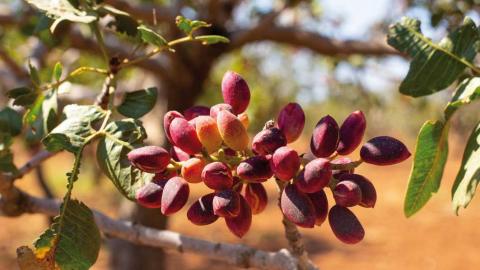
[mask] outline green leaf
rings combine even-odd
[[[188,35],[190,35],[192,31],[191,24],[191,20],[188,19],[182,16],[177,16],[176,19],[176,24],[179,29]]]
[[[23,120],[31,129],[33,137],[27,134],[27,136],[36,141],[40,140],[42,138],[48,133],[58,124],[59,118],[57,114],[58,110],[58,95],[56,89],[52,89],[47,91],[40,93],[33,105],[29,106],[28,109],[24,115]]]
[[[206,27],[210,27],[211,25],[203,21],[193,20],[193,21],[182,16],[177,16],[176,19],[176,23],[177,27],[187,35],[191,35],[193,31],[197,30],[197,29]]]
[[[146,136],[145,131],[140,121],[132,119],[123,120],[109,123],[106,128],[107,136],[100,140],[97,150],[97,161],[100,167],[106,175],[123,195],[127,198],[133,201],[135,200],[135,194],[137,189],[153,178],[153,174],[144,173],[131,165],[127,158],[128,152],[132,149],[141,146]]]
[[[35,85],[40,85],[40,77],[38,71],[35,66],[34,67],[30,61],[29,60],[28,65],[30,77],[32,81]]]
[[[50,17],[54,19],[68,20],[68,21],[84,23],[90,23],[97,19],[94,15],[90,15],[86,12],[78,9],[71,4],[68,0],[57,0],[53,1],[49,0],[26,0],[29,4],[46,13]]]
[[[190,26],[193,30],[193,31],[200,28],[210,27],[211,25],[206,22],[197,20],[194,20],[190,22]]]
[[[9,133],[1,132],[0,133],[0,172],[4,172],[13,173],[17,172],[17,169],[13,162],[13,155],[11,151],[10,152],[10,147],[12,143],[12,137]]]
[[[142,25],[137,28],[139,30],[142,40],[147,43],[160,47],[168,46],[168,42],[161,36],[152,30],[147,27],[143,25]]]
[[[452,187],[452,204],[454,211],[458,214],[460,207],[466,208],[475,195],[476,188],[480,180],[480,124],[479,122],[472,132],[468,140],[464,153],[461,166],[454,183]]]
[[[43,233],[35,243],[35,254],[38,260],[44,260],[53,259],[60,269],[88,270],[96,261],[99,253],[101,241],[100,233],[94,219],[92,211],[84,204],[76,200],[69,200],[62,205],[63,211],[63,218],[57,216],[50,228]]]
[[[13,105],[22,106],[28,106],[33,104],[37,98],[39,94],[32,89],[27,87],[19,87],[10,90],[7,92],[7,96],[12,99],[14,99]]]
[[[67,173],[67,190],[62,203],[59,216],[55,217],[53,222],[49,229],[44,232],[34,244],[36,259],[42,263],[50,263],[50,269],[56,269],[57,265],[60,269],[77,270],[87,270],[94,264],[97,259],[100,247],[100,233],[94,219],[92,211],[82,203],[71,199],[71,196],[74,184],[78,179],[83,150],[90,140],[86,140],[78,149],[75,153],[75,160],[71,172]],[[81,109],[77,108],[66,113],[69,117],[71,113],[83,110],[89,110],[85,108]]]
[[[22,130],[22,119],[21,115],[11,108],[10,107],[6,107],[0,111],[0,132],[4,132],[9,134],[12,136],[16,136],[20,134]]]
[[[100,9],[109,14],[116,19],[108,25],[109,27],[114,26],[117,33],[125,34],[131,37],[137,37],[138,32],[137,27],[139,27],[139,23],[128,13],[117,9],[111,6],[105,5]]]
[[[37,97],[33,105],[29,106],[28,110],[27,111],[24,115],[24,122],[30,125],[31,125],[41,116],[42,110],[42,105],[45,99],[45,95],[41,92]]]
[[[127,93],[121,105],[117,107],[118,112],[127,117],[134,118],[140,118],[151,110],[155,105],[157,97],[157,89],[154,87],[150,88],[139,90]]]
[[[37,35],[46,30],[49,29],[49,28],[53,21],[47,16],[43,14],[41,16],[40,14],[38,21],[35,26],[35,28],[33,32]]]
[[[54,79],[58,82],[60,80],[62,73],[63,68],[61,63],[59,62],[57,62],[54,67],[53,71],[53,75]]]
[[[17,169],[13,162],[13,155],[10,150],[6,151],[0,151],[0,172],[14,173],[17,172]]]
[[[58,95],[56,89],[53,89],[48,91],[42,104],[42,121],[43,129],[45,134],[48,133],[57,125],[58,119],[57,115],[58,111]]]
[[[427,121],[422,127],[418,136],[412,170],[410,176],[404,206],[404,212],[407,217],[411,216],[422,208],[428,201],[432,195],[438,191],[441,181],[445,164],[448,154],[448,132],[449,126],[439,121]]]
[[[91,124],[101,119],[105,116],[105,112],[99,106],[87,105],[74,105],[68,105],[64,108],[65,120],[63,121],[48,134],[43,140],[43,142],[49,152],[53,152],[62,150],[66,150],[75,154],[85,143],[87,138],[96,132]]]
[[[472,78],[468,78],[463,81],[457,88],[451,100],[447,105],[444,112],[447,120],[451,118],[455,111],[459,109],[461,106],[469,104],[472,101],[476,99],[480,96],[480,77],[474,77]]]
[[[207,45],[219,43],[229,43],[229,39],[228,39],[225,37],[217,35],[204,35],[200,36],[196,36],[195,39],[198,40],[202,41],[203,46],[204,45]]]
[[[428,95],[437,92],[446,88],[456,80],[466,67],[474,68],[472,61],[476,55],[480,39],[480,33],[472,19],[467,17],[462,25],[457,29],[441,40],[440,43],[436,44],[422,34],[420,28],[420,21],[415,19],[405,17],[399,22],[390,27],[387,42],[396,49],[409,55],[413,58],[407,75],[400,85],[400,92],[406,95],[415,97]]]

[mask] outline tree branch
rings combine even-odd
[[[37,167],[44,161],[48,159],[56,154],[56,152],[49,152],[45,150],[42,150],[36,154],[26,163],[18,170],[18,173],[9,177],[10,180],[13,181],[16,179],[22,178],[22,177],[33,169]]]
[[[134,243],[147,246],[158,247],[182,253],[193,253],[224,262],[238,267],[247,268],[252,267],[262,269],[292,270],[297,269],[297,260],[290,252],[284,249],[275,252],[271,252],[255,249],[244,245],[213,242],[186,236],[169,230],[157,230],[140,225],[125,221],[118,221],[112,219],[100,212],[93,210],[94,214],[95,220],[99,228],[105,235],[125,240]],[[57,200],[37,198],[21,192],[24,198],[24,210],[29,213],[39,213],[51,216],[58,215],[60,204]],[[313,270],[318,268],[309,261],[306,269]]]
[[[238,31],[231,36],[230,50],[240,48],[248,43],[263,41],[273,41],[290,45],[308,48],[317,53],[325,55],[336,56],[346,56],[356,54],[375,56],[394,55],[401,55],[398,51],[388,46],[385,41],[361,41],[347,40],[345,41],[333,39],[314,32],[303,30],[296,27],[288,26],[270,26],[267,31],[256,31],[256,28]]]

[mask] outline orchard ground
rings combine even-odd
[[[467,210],[461,210],[459,217],[455,216],[450,205],[450,188],[460,164],[464,141],[451,137],[451,149],[441,189],[420,213],[407,220],[403,214],[403,200],[411,165],[412,158],[398,165],[383,167],[364,165],[357,171],[373,181],[379,196],[374,210],[357,207],[353,209],[365,228],[366,234],[365,239],[357,245],[345,245],[336,239],[330,229],[328,223],[314,229],[302,229],[310,256],[321,269],[339,269],[348,268],[376,270],[383,269],[477,269],[480,264],[477,247],[480,236],[477,223],[480,218],[480,202],[475,198]],[[276,204],[271,202],[262,214],[254,216],[252,228],[241,241],[230,233],[221,219],[211,225],[201,227],[193,225],[186,219],[186,207],[170,218],[170,229],[184,234],[209,240],[236,243],[245,243],[265,250],[276,250],[287,245],[281,224],[281,213]],[[45,217],[40,215],[25,215],[19,218],[0,218],[0,269],[17,269],[15,258],[15,247],[28,244],[45,230],[47,226]],[[91,207],[105,212],[110,216],[115,217],[120,209],[121,199],[108,179],[103,178],[95,182],[92,168],[94,163],[86,161],[73,195],[84,201]],[[52,184],[56,194],[63,194],[66,181],[65,174],[71,165],[71,155],[63,153],[44,163],[47,178]],[[226,269],[227,265],[190,254],[180,255],[170,251],[167,269]],[[42,195],[32,173],[18,181],[19,187],[35,195]],[[108,269],[108,249],[102,247],[99,259],[92,269]],[[189,204],[208,189],[201,184],[192,185]],[[268,181],[269,200],[277,200],[276,188],[273,181]],[[25,153],[16,157],[17,165],[27,160],[29,156]],[[296,143],[295,148],[301,150],[306,149],[306,141]],[[415,141],[411,140],[406,143],[413,154]],[[350,156],[358,158],[358,151]],[[330,203],[332,194],[328,193]]]

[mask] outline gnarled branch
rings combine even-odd
[[[290,45],[307,48],[319,54],[333,56],[346,56],[356,54],[375,56],[396,55],[400,55],[400,53],[387,45],[385,41],[374,40],[372,41],[360,41],[348,40],[344,41],[330,38],[314,32],[300,29],[293,26],[271,26],[265,31],[257,31],[254,29],[241,30],[234,33],[231,37],[230,49],[237,49],[249,43],[263,41],[273,41]]]
[[[95,220],[100,229],[105,235],[125,240],[137,244],[163,248],[167,250],[171,250],[181,253],[193,253],[224,262],[238,267],[247,268],[252,267],[262,269],[292,270],[297,269],[297,259],[288,251],[284,249],[275,252],[271,252],[260,250],[239,244],[231,244],[208,241],[187,236],[168,230],[157,230],[140,225],[125,221],[118,221],[112,219],[100,212],[94,210]],[[34,197],[22,192],[24,198],[24,202],[23,206],[25,211],[31,213],[39,213],[51,216],[57,215],[60,207],[60,202],[53,200]],[[312,270],[317,269],[313,262],[308,262],[307,268]]]

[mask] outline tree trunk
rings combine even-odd
[[[109,244],[111,253],[110,255],[111,269],[120,270],[142,269],[141,270],[165,269],[165,252],[161,249],[143,246],[137,246],[125,241],[117,239],[111,239]],[[133,222],[160,229],[165,229],[167,225],[167,218],[161,214],[160,209],[150,209],[144,208],[138,205],[134,205],[130,202],[125,200],[122,207],[123,217]]]

